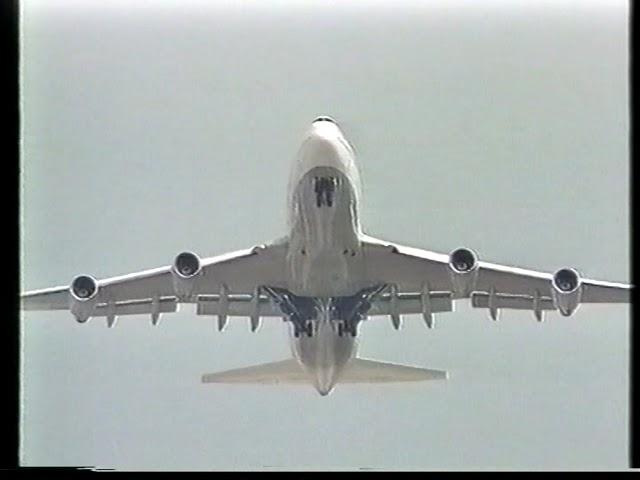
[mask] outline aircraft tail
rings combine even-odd
[[[215,373],[204,374],[202,377],[202,383],[230,383],[253,384],[274,384],[309,383],[309,379],[295,360],[293,358],[285,360],[261,364],[247,367],[234,369]]]
[[[447,379],[448,375],[446,371],[429,369],[417,367],[376,361],[362,358],[355,358],[346,366],[344,371],[340,378],[339,383],[384,383],[407,382],[431,380]]]
[[[436,370],[376,361],[362,358],[354,358],[347,365],[339,378],[338,383],[344,384],[367,383],[384,383],[407,382],[444,379],[448,378],[447,372],[442,370]],[[311,380],[294,359],[285,360],[219,372],[202,375],[202,383],[272,384],[308,384]]]

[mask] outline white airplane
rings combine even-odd
[[[112,327],[119,316],[149,314],[153,325],[157,325],[162,313],[175,312],[180,303],[196,304],[196,314],[216,316],[219,331],[224,328],[229,317],[249,317],[251,331],[256,331],[262,317],[280,318],[289,323],[293,358],[250,367],[203,375],[203,383],[312,383],[321,395],[327,395],[337,383],[368,383],[447,379],[447,372],[362,359],[356,357],[358,325],[363,321],[375,316],[389,316],[395,329],[400,328],[402,315],[421,314],[428,328],[434,327],[433,314],[453,311],[453,300],[469,298],[473,307],[486,308],[495,321],[501,308],[531,310],[540,322],[545,311],[557,310],[564,316],[572,315],[581,303],[626,303],[630,301],[631,285],[584,279],[572,268],[560,268],[553,274],[482,262],[471,249],[457,248],[447,255],[394,244],[365,235],[361,229],[358,209],[361,187],[353,149],[334,120],[320,116],[312,124],[301,146],[291,172],[289,188],[288,235],[271,243],[204,259],[191,252],[178,253],[171,265],[122,276],[99,280],[87,275],[75,276],[70,285],[28,292],[21,296],[23,310],[69,310],[81,324],[92,317],[106,317],[107,326]]]

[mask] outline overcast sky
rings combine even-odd
[[[393,2],[350,2],[348,7],[306,2],[118,2],[22,1],[22,278],[24,290],[65,284],[81,272],[102,278],[168,264],[184,248],[208,256],[261,243],[285,234],[287,174],[304,131],[318,114],[336,117],[356,149],[364,183],[362,222],[367,234],[445,253],[460,245],[475,249],[484,260],[549,271],[571,265],[590,278],[629,282],[628,13],[627,2],[481,2]],[[234,319],[222,335],[214,331],[214,321],[185,308],[152,327],[148,317],[124,317],[113,330],[100,318],[79,326],[67,312],[30,312],[23,316],[23,383],[22,462],[26,465],[82,465],[127,469],[302,469],[319,468],[438,469],[501,468],[624,469],[627,465],[629,307],[587,304],[567,319],[554,312],[538,325],[531,312],[504,312],[496,324],[486,314],[461,302],[454,312],[437,316],[435,330],[427,330],[419,316],[407,318],[399,333],[386,321],[370,321],[361,328],[361,356],[450,371],[449,381],[397,386],[338,385],[331,395],[321,398],[311,386],[233,386],[200,384],[200,374],[287,358],[290,354],[283,322],[264,322],[260,332],[251,335],[247,319]]]

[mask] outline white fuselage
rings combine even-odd
[[[361,233],[358,212],[358,201],[360,197],[360,181],[353,150],[336,124],[326,119],[313,123],[301,146],[291,172],[288,196],[289,249],[287,256],[287,272],[290,292],[300,296],[317,298],[322,302],[330,298],[355,294],[362,286],[359,281],[363,267],[360,240]],[[314,321],[313,336],[291,336],[293,355],[310,376],[319,392],[324,395],[332,389],[348,361],[355,355],[356,345],[355,336],[338,334],[337,322],[331,320],[328,311],[323,309]]]

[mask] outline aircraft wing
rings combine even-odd
[[[117,316],[124,315],[151,314],[155,324],[161,313],[176,311],[178,303],[196,303],[198,315],[222,315],[221,323],[225,324],[227,315],[250,316],[256,320],[261,316],[280,316],[279,311],[259,289],[264,285],[286,287],[284,271],[286,244],[279,242],[202,259],[188,252],[178,255],[176,262],[172,265],[121,276],[98,280],[85,276],[76,277],[71,285],[28,292],[21,296],[22,310],[70,310],[79,321],[86,321],[89,317],[106,316],[110,327]],[[180,268],[187,268],[184,275],[175,272]]]
[[[388,284],[394,288],[381,299],[385,307],[379,308],[384,314],[423,313],[428,324],[432,322],[430,314],[454,309],[446,300],[447,293],[453,299],[469,298],[474,307],[488,309],[495,320],[500,309],[521,309],[534,311],[537,320],[542,320],[543,312],[549,310],[558,310],[564,315],[570,315],[581,303],[630,303],[632,285],[581,278],[575,270],[567,268],[549,273],[479,261],[473,252],[467,249],[459,249],[447,255],[395,244],[367,236],[364,242],[364,250],[367,280],[372,283]],[[395,302],[395,308],[388,306]],[[399,322],[396,316],[394,325]]]

